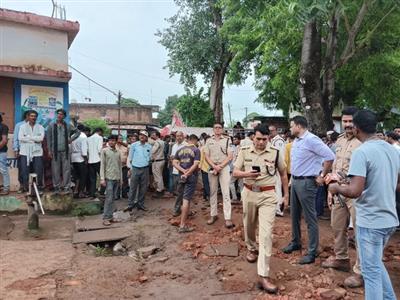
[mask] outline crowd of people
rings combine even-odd
[[[140,131],[138,135],[130,135],[125,142],[120,134],[105,138],[100,127],[92,131],[83,125],[79,125],[73,131],[65,121],[67,111],[57,110],[56,120],[45,129],[36,122],[38,114],[34,110],[25,112],[22,121],[15,125],[13,147],[18,163],[18,178],[21,192],[28,192],[30,171],[36,173],[39,190],[43,190],[47,178],[51,178],[52,191],[57,194],[73,194],[75,198],[105,196],[103,218],[103,224],[108,227],[113,221],[113,201],[119,198],[128,198],[128,205],[124,210],[133,213],[135,209],[146,211],[146,197],[149,186],[153,188],[155,198],[174,197],[173,215],[181,218],[179,232],[186,233],[194,230],[187,222],[189,216],[195,213],[189,209],[199,180],[202,184],[203,198],[210,207],[210,217],[206,223],[211,226],[218,220],[218,193],[222,194],[224,226],[229,229],[234,227],[231,205],[236,202],[242,204],[245,241],[248,250],[246,258],[250,263],[256,262],[260,284],[267,292],[277,293],[277,286],[269,279],[269,263],[272,253],[272,233],[275,217],[283,216],[285,209],[290,207],[292,239],[282,251],[288,254],[303,248],[300,223],[302,214],[307,225],[308,251],[299,261],[299,265],[314,263],[319,251],[319,218],[330,218],[334,239],[334,255],[322,263],[322,267],[354,273],[343,282],[348,287],[365,286],[365,299],[396,299],[388,274],[382,261],[383,249],[399,224],[400,154],[400,127],[385,133],[377,132],[377,120],[374,112],[348,107],[342,111],[343,134],[331,131],[321,138],[309,132],[307,120],[299,115],[290,120],[290,131],[281,135],[275,126],[262,124],[244,134],[244,129],[238,123],[230,137],[219,122],[213,125],[213,135],[186,135],[179,131],[163,137],[156,131]],[[2,194],[8,194],[10,185],[6,161],[8,127],[0,120],[0,169],[3,180]],[[352,269],[349,257],[349,232],[355,232],[357,256]],[[330,217],[326,213],[326,208],[330,208]],[[258,227],[258,243],[255,235]]]

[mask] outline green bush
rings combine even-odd
[[[96,128],[100,128],[103,130],[104,136],[108,136],[111,132],[111,130],[109,129],[107,124],[105,120],[97,119],[89,119],[85,121],[84,120],[83,124],[91,129],[92,133]]]

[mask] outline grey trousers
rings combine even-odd
[[[183,203],[183,196],[184,188],[185,184],[183,183],[179,183],[179,178],[178,176],[176,192],[176,197],[174,207],[174,211],[176,214],[180,214],[181,212],[181,207]]]
[[[52,174],[52,180],[53,186],[55,190],[59,190],[61,189],[68,190],[70,189],[71,181],[71,166],[70,155],[67,156],[65,151],[61,152],[57,152],[57,159],[53,158],[51,162]],[[62,184],[61,181],[61,174],[62,176]]]
[[[113,218],[113,202],[115,198],[116,193],[120,185],[120,181],[118,180],[112,180],[106,179],[106,192],[104,206],[103,219],[105,220],[109,220]]]
[[[317,190],[317,185],[314,179],[294,179],[292,176],[291,194],[290,194],[292,229],[292,243],[296,245],[301,245],[301,212],[304,211],[304,216],[307,226],[309,243],[308,250],[308,254],[312,255],[316,255],[319,243],[319,232],[317,215],[315,207],[315,202]]]
[[[132,167],[131,172],[132,172],[130,180],[130,186],[128,200],[128,208],[132,208],[136,206],[144,206],[145,195],[147,191],[149,183],[149,167],[140,168]],[[137,194],[137,199],[135,198]]]

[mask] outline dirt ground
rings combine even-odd
[[[193,204],[193,208],[197,213],[190,223],[197,229],[192,233],[183,235],[177,233],[176,220],[170,217],[174,199],[146,199],[146,204],[150,210],[146,212],[135,213],[133,220],[123,224],[133,233],[130,240],[135,247],[155,245],[161,249],[149,258],[140,258],[128,256],[105,256],[101,249],[83,244],[73,245],[71,241],[77,218],[65,216],[40,216],[40,232],[26,232],[26,215],[9,215],[0,217],[0,299],[213,299],[321,299],[321,293],[338,288],[344,299],[363,299],[363,289],[343,290],[342,282],[349,273],[323,269],[319,266],[322,260],[331,254],[333,241],[329,221],[320,221],[320,237],[321,253],[315,264],[303,266],[297,265],[296,261],[301,253],[286,255],[279,250],[288,243],[290,236],[290,221],[288,213],[282,218],[276,218],[274,233],[273,254],[271,261],[271,276],[278,285],[280,290],[277,296],[268,295],[259,290],[256,284],[256,264],[249,264],[245,259],[246,251],[243,239],[240,204],[233,207],[233,219],[236,226],[233,231],[223,228],[222,207],[220,207],[220,219],[212,226],[206,225],[209,209],[198,194]],[[397,295],[400,295],[400,233],[396,232],[385,252],[385,261]],[[229,242],[239,244],[239,257],[217,256],[213,258],[202,253],[208,245],[225,244]],[[118,200],[117,207],[121,208],[126,205],[126,201]],[[351,249],[351,257],[354,262],[355,250]]]

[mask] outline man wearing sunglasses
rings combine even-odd
[[[258,261],[257,267],[259,278],[259,282],[263,289],[269,293],[276,293],[278,289],[276,285],[271,282],[269,278],[269,262],[272,252],[272,231],[275,218],[276,206],[278,202],[275,186],[277,178],[276,174],[280,174],[281,179],[284,192],[284,201],[287,202],[288,198],[288,182],[286,169],[283,153],[269,143],[269,131],[267,126],[263,125],[258,125],[255,129],[255,136],[253,140],[253,145],[242,147],[239,153],[234,167],[233,176],[240,178],[244,178],[244,188],[242,193],[243,209],[243,219],[246,245],[248,250],[246,257],[247,261],[251,263]],[[256,236],[257,220],[259,229],[259,247],[257,248]]]
[[[204,151],[206,161],[207,161],[210,166],[209,172],[210,196],[211,217],[206,224],[211,225],[218,219],[217,203],[218,183],[220,184],[223,197],[223,208],[226,228],[233,228],[234,226],[231,220],[231,214],[230,183],[230,171],[229,164],[233,156],[231,148],[231,141],[229,137],[223,136],[223,127],[221,123],[216,123],[213,128],[214,130],[214,135],[207,140]]]

